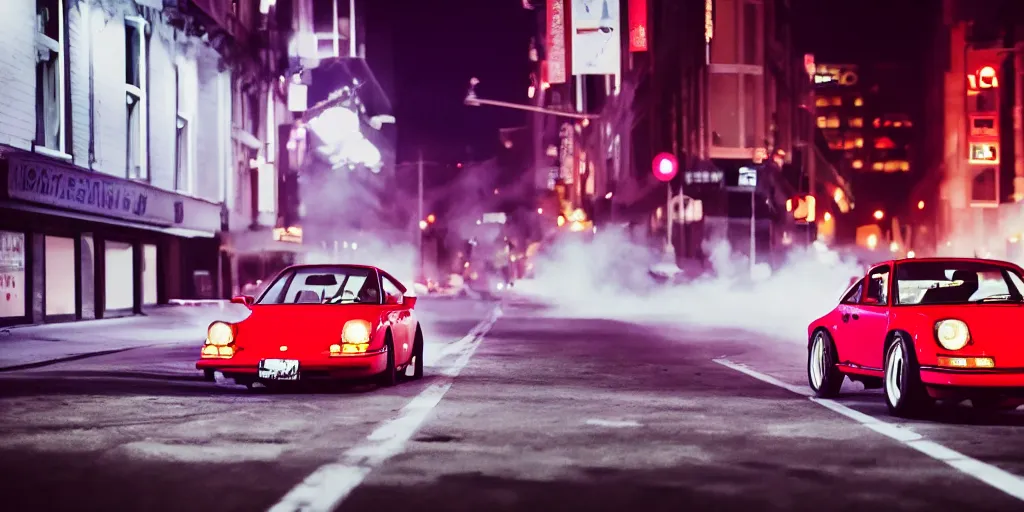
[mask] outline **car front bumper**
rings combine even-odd
[[[371,353],[346,355],[333,357],[327,356],[299,357],[299,380],[330,379],[355,379],[373,376],[382,373],[387,367],[387,352],[385,348]],[[227,377],[246,380],[257,380],[260,361],[264,359],[289,359],[278,354],[269,355],[261,354],[249,354],[242,352],[231,358],[203,358],[196,362],[196,369],[207,371],[219,371]]]
[[[1024,397],[1024,368],[988,369],[955,369],[927,366],[922,366],[920,372],[922,383],[936,391],[951,392],[961,391],[966,393],[977,394],[991,393]]]

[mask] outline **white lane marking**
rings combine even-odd
[[[615,428],[641,427],[641,424],[635,421],[629,420],[623,421],[619,421],[596,419],[589,419],[584,422],[588,425]]]
[[[812,401],[853,420],[873,430],[936,460],[943,462],[957,470],[1024,502],[1024,478],[956,451],[936,442],[928,440],[911,429],[883,421],[850,408],[833,400],[814,398],[809,390],[785,383],[771,376],[724,359],[713,359],[714,362],[743,373],[760,380],[808,397]]]
[[[403,407],[399,416],[381,424],[358,445],[344,452],[338,461],[321,466],[290,491],[277,503],[270,508],[269,512],[329,512],[337,508],[363,481],[372,470],[390,458],[402,452],[408,442],[451,387],[454,379],[468,363],[470,358],[480,344],[484,335],[493,325],[501,313],[500,307],[474,327],[474,343],[468,344],[455,362],[443,371],[444,379],[429,386]]]
[[[745,365],[734,363],[725,359],[713,359],[714,362],[745,374],[754,378],[762,381],[790,391],[794,393],[809,397],[813,395],[808,389],[786,383],[776,378],[749,368]]]
[[[491,311],[486,318],[473,327],[464,337],[444,347],[439,354],[441,358],[447,357],[457,353],[461,353],[479,337],[484,333],[489,331],[500,315],[500,306]]]

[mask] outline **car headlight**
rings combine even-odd
[[[218,321],[213,323],[208,327],[207,345],[224,346],[231,344],[234,340],[234,330],[230,324]]]
[[[938,342],[943,348],[953,351],[958,350],[967,345],[970,340],[970,333],[967,324],[961,320],[951,319],[947,319],[936,322],[935,327],[935,336]]]
[[[357,319],[348,321],[343,327],[342,336],[342,343],[347,344],[364,344],[369,342],[371,333],[371,325],[369,321]]]

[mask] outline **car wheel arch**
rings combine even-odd
[[[828,341],[829,341],[838,359],[839,352],[838,347],[835,342],[835,339],[832,333],[827,327],[823,326],[818,326],[812,331],[811,335],[808,340],[807,347],[808,350],[811,350],[815,337],[820,333],[824,333],[828,337]]]
[[[890,330],[887,334],[883,347],[883,361],[890,348],[896,340],[896,335],[899,334],[908,344],[910,348],[910,351],[916,355],[916,346],[913,338],[907,330],[900,328]]]

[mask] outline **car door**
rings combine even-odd
[[[864,277],[852,279],[851,284],[842,297],[834,312],[831,316],[831,334],[837,349],[839,363],[845,363],[850,361],[851,347],[855,342],[850,340],[850,330],[848,325],[851,317],[851,308],[856,306],[860,301],[863,291]]]
[[[404,302],[404,288],[391,275],[381,272],[381,283],[386,303],[392,315],[394,315],[393,332],[395,339],[396,362],[401,365],[408,361],[411,356],[414,332],[410,326],[411,320],[411,310]]]
[[[865,368],[878,371],[882,371],[883,346],[889,324],[889,309],[891,305],[891,268],[888,264],[875,267],[870,270],[864,281],[865,289],[859,304],[851,307],[848,325],[851,340],[855,340],[851,349],[852,363]]]

